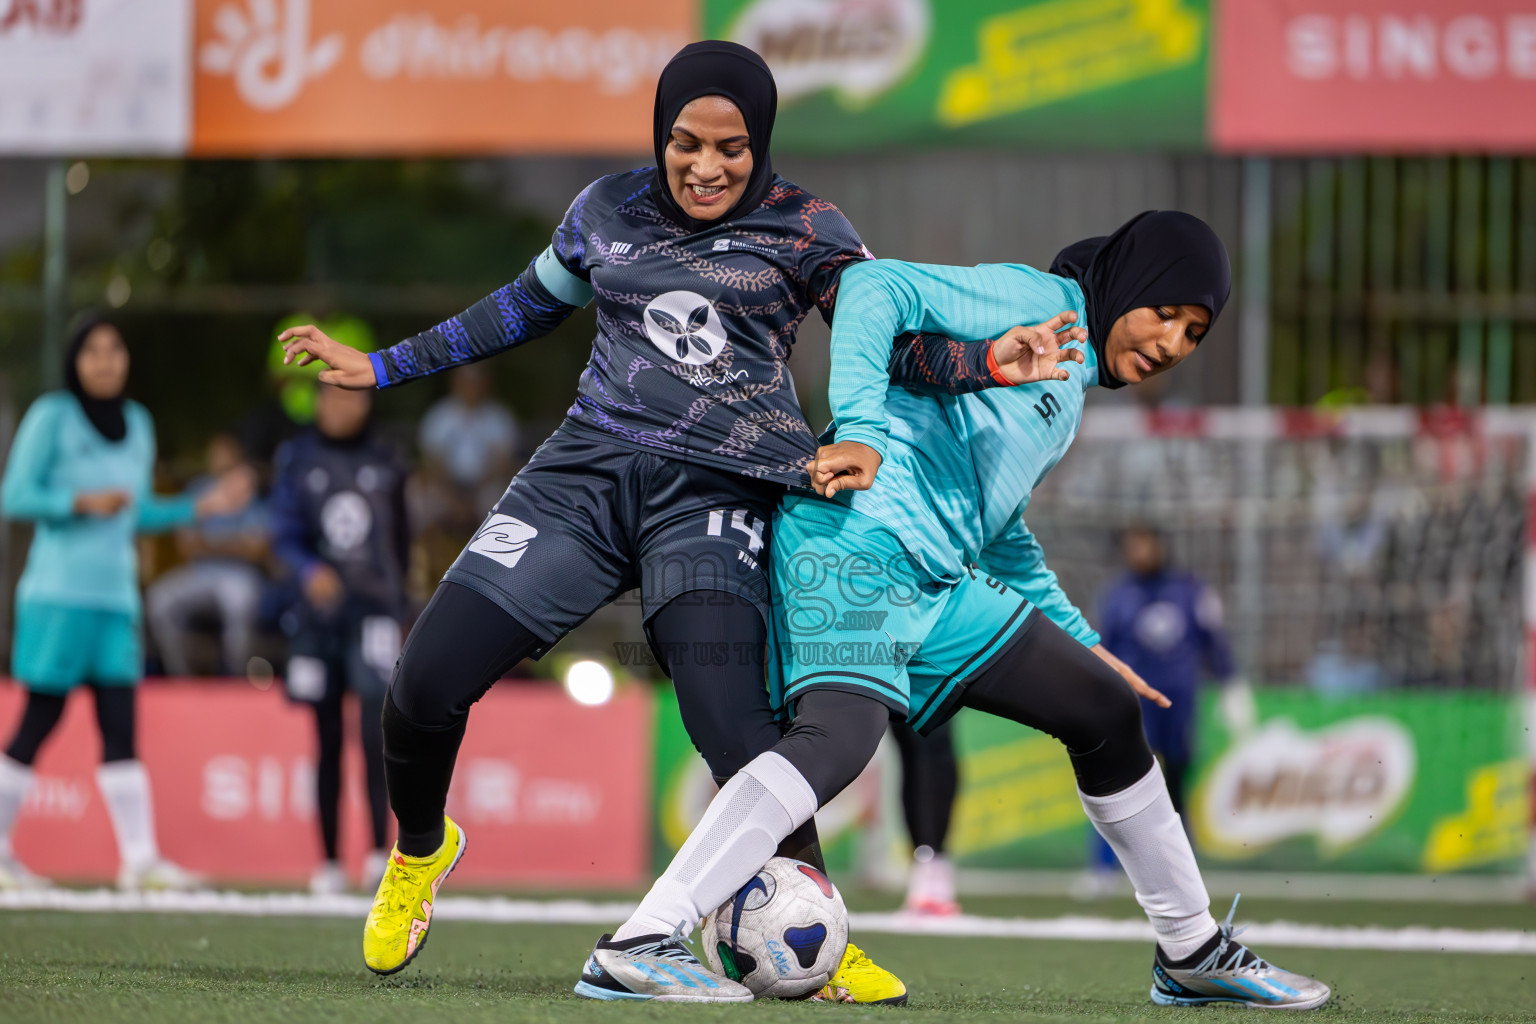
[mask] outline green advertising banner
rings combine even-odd
[[[773,143],[783,150],[839,152],[889,144],[1034,146],[1043,149],[1201,148],[1205,144],[1207,62],[1210,39],[1210,0],[973,0],[946,4],[935,0],[702,0],[705,36],[737,40],[762,54],[774,71],[781,98]]]
[[[1197,761],[1187,813],[1200,861],[1213,868],[1438,873],[1518,869],[1530,841],[1529,767],[1519,696],[1452,692],[1394,692],[1340,699],[1297,688],[1257,689],[1258,724],[1249,732],[1233,736],[1222,725],[1211,692],[1202,700]],[[1069,761],[1061,745],[1042,733],[968,709],[956,717],[955,732],[961,770],[961,789],[951,826],[950,852],[963,867],[997,869],[1079,868],[1085,864],[1089,835]],[[831,868],[890,880],[908,855],[898,796],[899,761],[887,750],[865,777],[818,816]],[[668,688],[658,699],[656,860],[663,865],[686,836],[715,789],[679,720]]]
[[[1529,763],[1523,742],[1519,697],[1477,693],[1407,692],[1334,699],[1301,689],[1258,690],[1259,723],[1251,732],[1233,736],[1222,727],[1212,694],[1205,697],[1199,732],[1200,752],[1188,814],[1202,864],[1225,868],[1436,873],[1517,868],[1529,837]],[[1070,765],[1060,745],[1038,733],[976,713],[964,712],[957,723],[962,769],[962,791],[952,830],[952,850],[962,864],[974,867],[1073,867],[1083,865],[1089,828],[1079,807]]]

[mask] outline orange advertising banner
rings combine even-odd
[[[315,155],[524,152],[625,153],[650,151],[654,82],[667,60],[693,36],[698,20],[695,0],[588,0],[568,4],[515,0],[196,0],[191,153],[198,156]]]
[[[502,684],[476,705],[461,750],[447,809],[473,838],[472,849],[455,873],[455,881],[492,885],[633,887],[648,878],[653,694],[631,686],[600,707],[579,706],[555,686]],[[310,711],[287,701],[279,687],[263,692],[236,681],[150,681],[140,689],[138,749],[152,780],[159,843],[166,857],[217,882],[304,883],[322,859],[315,807],[314,724]],[[101,750],[90,697],[82,693],[69,699],[64,719],[37,759],[34,784],[17,823],[13,843],[17,855],[32,871],[60,880],[107,880],[117,874],[117,849],[94,777]],[[342,860],[355,879],[367,846],[367,815],[355,726],[348,725],[340,831]],[[0,729],[18,720],[26,696],[17,686],[0,683]]]
[[[1216,147],[1230,150],[1291,151],[1536,151],[1536,0],[1224,0],[1218,7],[1211,99],[1211,135]]]

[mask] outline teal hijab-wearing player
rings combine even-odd
[[[0,760],[0,890],[42,885],[11,853],[10,834],[33,779],[32,762],[63,714],[67,694],[84,683],[93,690],[104,752],[97,779],[121,851],[120,886],[126,889],[189,887],[194,878],[160,856],[153,821],[149,778],[136,755],[135,690],[143,670],[136,534],[168,531],[202,516],[235,513],[248,502],[254,486],[249,470],[233,470],[200,496],[158,497],[152,484],[156,447],[153,419],[144,407],[123,397],[129,366],[128,349],[115,325],[92,318],[78,326],[66,351],[64,374],[67,388],[39,396],[23,417],[7,459],[0,491],[0,514],[7,520],[32,522],[34,531],[26,566],[17,585],[12,675],[29,693],[25,710]]]
[[[1272,966],[1237,940],[1230,920],[1215,922],[1195,859],[1142,730],[1139,693],[1166,707],[1168,701],[1097,644],[1098,636],[1061,590],[1022,518],[1032,490],[1065,452],[1077,430],[1087,387],[1133,384],[1170,368],[1192,353],[1229,296],[1230,272],[1224,247],[1206,224],[1183,213],[1149,211],[1108,235],[1064,249],[1048,274],[1018,264],[960,268],[876,261],[845,271],[832,345],[833,442],[819,449],[811,476],[822,497],[795,494],[782,501],[773,529],[775,695],[794,718],[782,741],[747,764],[718,794],[696,829],[617,935],[687,933],[770,859],[779,840],[854,779],[873,754],[892,711],[926,732],[965,705],[1041,729],[1066,745],[1086,814],[1123,863],[1156,935],[1151,998],[1162,1006],[1233,1002],[1264,1008],[1308,1009],[1330,999],[1326,984]],[[995,361],[1025,367],[1022,386],[958,395],[920,396],[887,384],[892,338],[912,330],[963,338],[996,338]],[[1087,322],[1089,347],[1083,352],[1008,330],[1066,309],[1054,323]]]

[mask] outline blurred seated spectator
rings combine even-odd
[[[517,426],[512,411],[491,396],[491,376],[480,363],[458,367],[450,373],[450,393],[431,406],[420,423],[418,441],[422,457],[420,467],[410,482],[409,495],[412,522],[417,524],[422,564],[413,568],[413,585],[426,580],[428,590],[449,566],[505,488],[516,466]]]
[[[176,547],[187,563],[156,578],[146,590],[146,617],[166,674],[178,677],[193,674],[189,637],[197,624],[215,616],[220,630],[223,674],[238,675],[246,673],[257,623],[269,548],[269,525],[265,503],[254,501],[234,515],[211,516],[176,532]],[[233,435],[220,433],[208,441],[206,473],[192,482],[191,493],[202,493],[225,474],[246,464],[244,453]]]
[[[504,489],[512,471],[517,441],[517,425],[511,409],[491,397],[491,376],[482,364],[471,364],[456,368],[450,375],[450,393],[431,406],[421,423],[418,441],[422,452],[429,462],[430,471],[457,490],[459,499],[468,505],[471,524],[477,524]]]

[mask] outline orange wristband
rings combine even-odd
[[[991,348],[988,348],[986,360],[988,370],[993,379],[1001,386],[1014,386],[1014,382],[1003,374]]]

